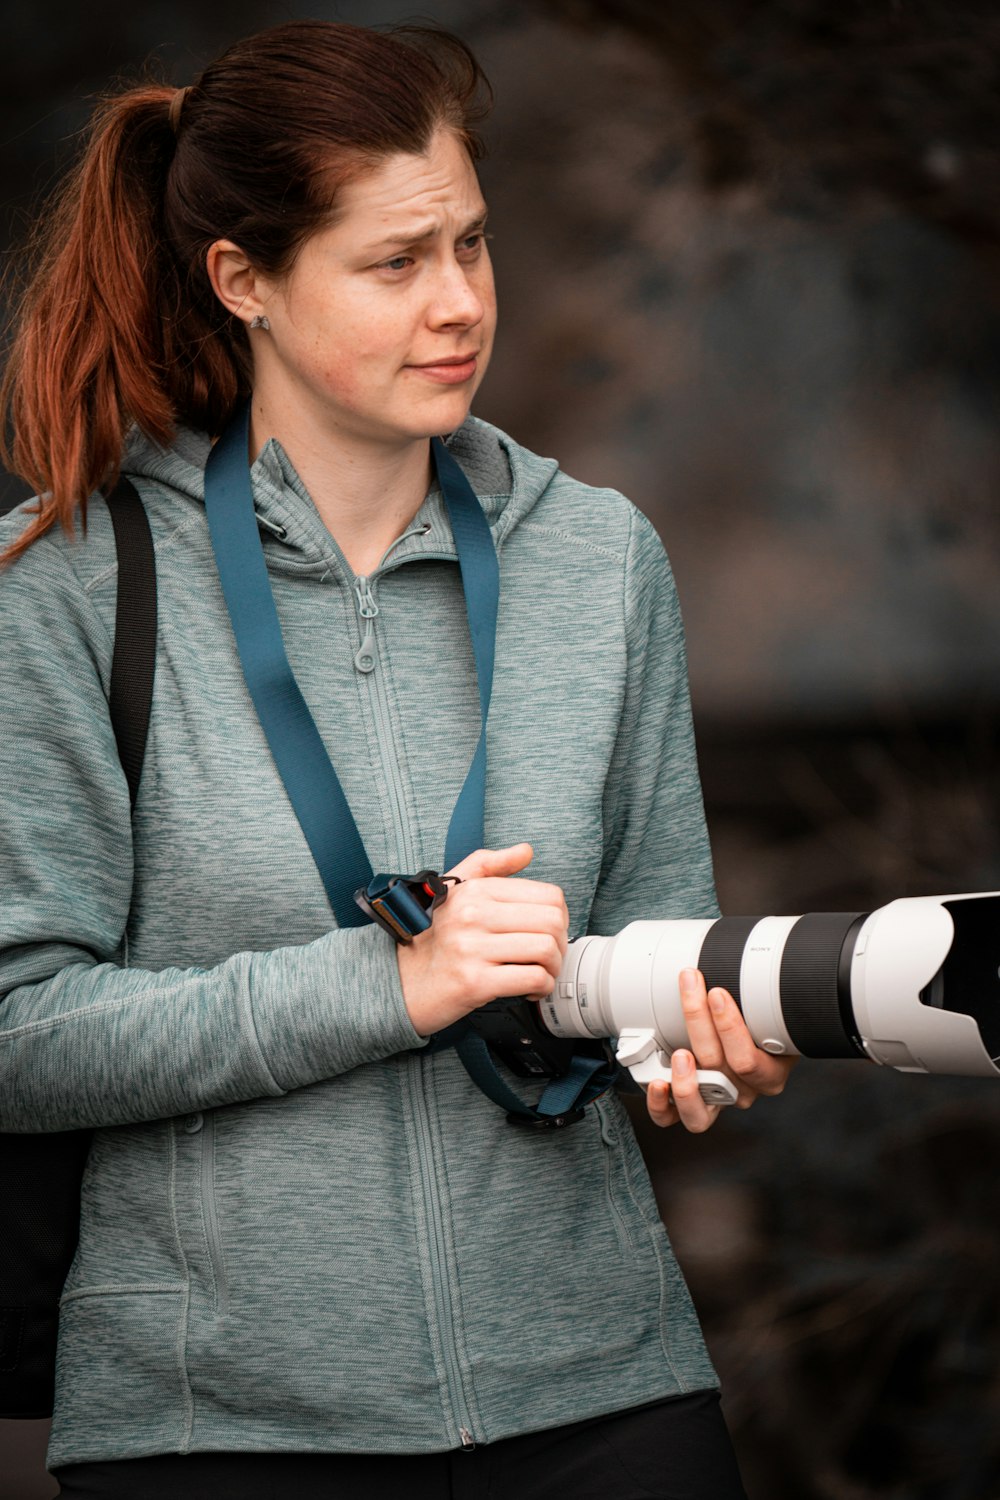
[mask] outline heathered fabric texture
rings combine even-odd
[[[134,438],[124,467],[146,502],[157,547],[160,610],[156,680],[146,764],[134,821],[107,714],[116,569],[109,517],[94,502],[85,539],[47,536],[0,577],[2,734],[0,1028],[0,1129],[97,1128],[84,1186],[80,1247],[64,1292],[51,1463],[216,1450],[430,1452],[540,1429],[717,1383],[625,1112],[614,1097],[588,1109],[584,1123],[542,1136],[510,1127],[449,1052],[429,1056],[406,1016],[392,941],[375,925],[339,932],[250,705],[214,568],[202,500],[207,438],[183,432],[170,452]],[[667,560],[652,525],[618,493],[585,487],[473,418],[451,441],[490,518],[502,565],[497,667],[489,723],[485,831],[490,848],[529,839],[536,853],[526,875],[562,885],[574,933],[613,933],[631,919],[716,913],[691,730],[681,625]],[[375,870],[440,868],[447,825],[480,730],[476,680],[454,544],[436,489],[373,576],[375,670],[354,664],[363,633],[351,573],[279,445],[271,442],[253,466],[252,482],[270,575],[290,660],[336,766]],[[0,526],[3,545],[25,524],[17,511]]]

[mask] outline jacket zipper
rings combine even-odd
[[[429,1108],[424,1087],[426,1059],[420,1057],[417,1068],[407,1070],[406,1083],[415,1120],[424,1211],[429,1233],[432,1287],[444,1359],[449,1399],[462,1451],[472,1451],[477,1444],[469,1424],[467,1400],[458,1355],[456,1318],[447,1271],[444,1213],[434,1168],[433,1138]],[[410,536],[426,534],[431,528],[427,522],[397,537],[383,555],[372,575],[354,575],[334,538],[333,546],[351,582],[360,621],[361,643],[354,657],[355,667],[367,675],[383,675],[376,672],[374,621],[380,612],[371,589],[392,551]],[[387,753],[391,724],[382,680],[374,684],[373,700],[385,785],[390,789],[395,825],[400,834],[400,845],[407,868],[413,868],[414,858],[404,814],[405,796],[394,755]],[[218,1287],[225,1289],[221,1245],[213,1191],[210,1209],[206,1206],[205,1219]],[[453,553],[423,554],[420,560],[439,555],[443,561],[453,558]],[[207,1180],[203,1167],[203,1193]]]
[[[469,1452],[477,1446],[469,1424],[468,1405],[458,1355],[457,1327],[447,1268],[444,1212],[434,1167],[433,1135],[424,1082],[426,1061],[421,1057],[418,1068],[407,1071],[407,1083],[416,1129],[424,1212],[428,1228],[431,1280],[444,1360],[449,1399],[462,1449]],[[374,622],[380,612],[371,588],[375,575],[357,575],[353,587],[363,639],[354,660],[357,668],[376,678],[372,695],[385,784],[389,790],[405,866],[412,869],[415,861],[404,813],[405,797],[394,754],[388,753],[391,728],[382,673],[375,670]],[[405,538],[405,533],[384,554],[375,573],[380,572],[390,552]]]
[[[364,633],[362,643],[354,658],[355,666],[361,671],[366,673],[374,669],[374,620],[380,612],[371,590],[370,577],[362,575],[355,578],[353,588],[360,618],[363,623]]]
[[[421,1179],[425,1216],[429,1231],[430,1265],[435,1305],[441,1337],[451,1410],[457,1420],[462,1449],[470,1450],[476,1446],[469,1424],[467,1399],[458,1358],[456,1322],[447,1271],[443,1211],[433,1166],[433,1145],[428,1105],[424,1089],[425,1058],[419,1058],[419,1069],[408,1070],[406,1077],[417,1134],[418,1155],[422,1164]]]
[[[413,536],[426,534],[431,528],[428,522],[400,535],[386,550],[372,575],[354,575],[352,586],[363,632],[362,642],[353,660],[357,669],[367,674],[376,666],[374,654],[374,620],[380,612],[371,589],[371,583],[380,573],[391,552],[404,541]],[[349,573],[351,569],[334,541],[336,549]]]
[[[367,670],[374,690],[371,699],[375,712],[376,732],[383,771],[383,782],[389,793],[393,819],[397,829],[405,829],[405,795],[395,756],[390,750],[391,728],[386,701],[382,671],[376,668],[374,642],[374,622],[378,609],[371,592],[371,586],[369,577],[360,577],[355,582],[355,596],[366,631],[366,640],[359,650],[356,661],[367,655],[372,665]],[[408,867],[413,863],[408,851],[404,856]]]
[[[374,575],[356,575],[352,586],[363,634],[361,644],[354,658],[356,667],[374,679],[372,699],[375,711],[377,735],[385,785],[389,790],[395,827],[405,831],[405,798],[395,756],[389,752],[391,729],[382,672],[378,671],[375,656],[374,622],[379,612],[372,590]],[[425,534],[430,526],[424,524],[410,532],[405,533],[395,540],[380,559],[376,573],[382,568],[389,554],[409,536]]]
[[[215,1120],[213,1111],[205,1111],[203,1119],[201,1147],[201,1188],[203,1219],[215,1286],[216,1312],[221,1315],[228,1310],[228,1290],[215,1192]]]

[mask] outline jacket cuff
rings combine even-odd
[[[375,924],[333,931],[313,943],[252,955],[250,971],[251,1010],[261,1052],[276,1081],[285,1090],[306,1086],[363,1064],[426,1045],[427,1039],[416,1034],[405,1006],[394,941]]]

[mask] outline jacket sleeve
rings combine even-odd
[[[286,1092],[422,1043],[406,1013],[392,939],[375,925],[331,932],[308,944],[234,955],[212,968],[123,968],[119,962],[132,892],[133,869],[129,798],[109,719],[106,695],[112,649],[109,633],[58,543],[43,539],[0,575],[0,1016],[0,1130],[31,1132],[143,1121]]]
[[[683,630],[675,586],[667,555],[651,522],[633,507],[624,578],[623,603],[627,659],[627,682],[619,729],[606,780],[603,808],[604,850],[601,869],[587,931],[610,936],[633,920],[714,916],[718,914],[693,734]]]

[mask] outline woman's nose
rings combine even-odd
[[[467,269],[456,261],[443,267],[436,286],[429,319],[433,326],[445,326],[453,324],[469,327],[474,326],[482,320],[485,312],[485,304]]]

